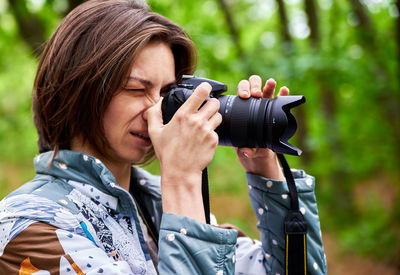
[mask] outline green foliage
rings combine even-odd
[[[348,250],[354,250],[360,254],[366,256],[373,255],[382,260],[387,260],[395,258],[397,253],[397,248],[394,244],[398,241],[398,231],[388,225],[391,217],[388,213],[387,209],[383,208],[376,198],[372,197],[369,204],[365,206],[365,213],[358,216],[353,221],[357,226],[346,225],[340,232],[340,238],[344,244],[344,248]]]
[[[0,27],[0,160],[16,161],[30,157],[36,152],[36,135],[32,121],[30,109],[31,102],[30,98],[37,61],[30,53],[26,45],[19,39],[17,31],[16,24],[10,14],[0,17],[1,22]]]

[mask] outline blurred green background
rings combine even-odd
[[[235,94],[237,82],[253,74],[260,74],[265,80],[274,77],[280,86],[288,86],[293,94],[306,95],[307,103],[294,110],[299,128],[291,142],[304,151],[302,157],[289,157],[290,166],[305,170],[317,178],[316,191],[330,274],[400,274],[400,118],[400,0],[206,0],[189,1],[177,0],[150,0],[149,4],[153,9],[183,26],[197,45],[199,54],[198,76],[212,78],[227,83],[230,94]],[[34,176],[32,158],[37,153],[36,144],[37,138],[30,111],[32,87],[40,50],[65,14],[82,1],[78,0],[0,0],[0,199]],[[211,194],[211,207],[220,222],[235,223],[255,239],[258,235],[248,198],[244,174],[232,149],[219,147],[209,170]],[[156,162],[147,168],[156,174],[159,169]]]

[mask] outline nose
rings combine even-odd
[[[158,94],[152,95],[148,95],[145,103],[145,107],[143,113],[142,111],[142,116],[145,121],[147,121],[147,110],[152,107],[161,100],[161,97],[159,93]]]

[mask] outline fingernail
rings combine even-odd
[[[245,152],[243,152],[243,155],[247,158],[249,158],[248,154]]]

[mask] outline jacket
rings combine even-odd
[[[160,178],[140,168],[132,166],[130,193],[115,183],[115,177],[98,159],[83,153],[61,150],[49,167],[52,152],[46,152],[35,157],[34,162],[37,175],[34,179],[10,194],[0,202],[0,274],[31,274],[39,271],[48,272],[43,274],[225,274],[284,274],[284,237],[282,229],[283,219],[289,207],[288,190],[285,182],[267,179],[247,173],[250,200],[260,223],[258,223],[262,242],[252,240],[246,237],[237,237],[237,231],[200,223],[190,218],[162,212]],[[314,178],[299,170],[293,171],[299,195],[300,208],[309,226],[307,238],[308,274],[326,274],[326,265],[314,191]],[[143,210],[148,214],[157,232],[153,232],[142,214]],[[141,198],[142,204],[140,208],[134,198]],[[154,233],[158,233],[158,239],[154,239]]]

